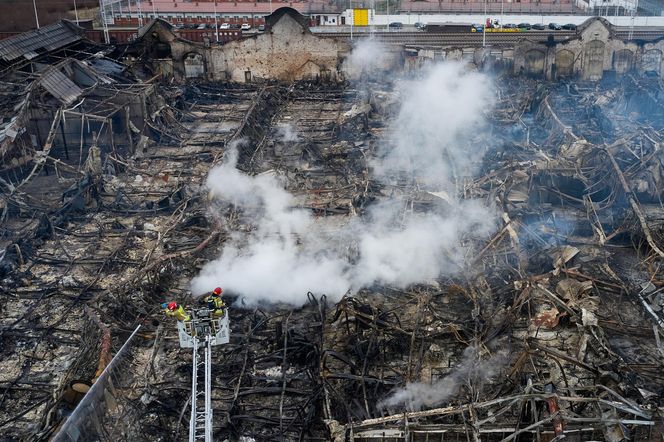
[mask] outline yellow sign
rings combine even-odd
[[[354,26],[368,26],[369,24],[369,9],[353,9],[353,22]]]

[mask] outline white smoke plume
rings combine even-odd
[[[358,237],[359,245],[359,259],[352,273],[354,290],[375,283],[388,284],[397,287],[404,288],[414,283],[432,281],[443,274],[452,275],[462,269],[467,250],[459,240],[471,233],[479,237],[488,234],[493,225],[488,214],[487,208],[476,202],[457,203],[443,215],[431,214],[412,214],[402,226],[385,223],[384,220],[402,212],[391,212],[382,207],[372,211],[376,221],[364,225],[364,229]]]
[[[467,72],[461,63],[444,63],[432,67],[428,75],[422,79],[408,85],[401,94],[407,98],[403,101],[400,112],[394,126],[395,139],[375,162],[375,171],[379,176],[388,177],[406,172],[438,185],[450,185],[454,178],[469,174],[482,155],[481,147],[472,143],[469,134],[478,134],[484,128],[484,111],[490,107],[491,92],[489,79],[483,74],[476,72]]]
[[[229,203],[243,211],[244,218],[253,222],[255,229],[246,236],[238,235],[228,240],[219,258],[207,264],[192,282],[192,293],[201,294],[220,284],[231,291],[243,295],[249,305],[261,300],[299,305],[305,304],[307,291],[338,293],[344,294],[350,288],[344,276],[345,262],[338,257],[325,251],[317,236],[309,235],[316,230],[315,221],[308,211],[293,207],[293,196],[283,189],[283,185],[275,176],[266,174],[255,176],[246,175],[236,168],[238,153],[234,148],[222,165],[213,169],[208,176],[207,185],[216,199]]]
[[[293,125],[289,124],[283,124],[278,126],[277,131],[277,136],[279,140],[284,143],[295,142],[299,141],[299,137],[297,131]]]
[[[481,359],[477,349],[471,346],[465,349],[461,360],[447,376],[433,383],[412,383],[394,393],[379,404],[379,408],[384,408],[402,405],[411,410],[434,407],[443,403],[456,395],[463,384],[468,385],[472,384],[475,389],[479,389],[501,371],[508,359],[507,352],[500,352],[487,359]]]
[[[362,39],[356,41],[351,52],[342,65],[342,69],[346,74],[348,78],[357,79],[364,75],[374,76],[389,69],[391,62],[389,47],[373,39]]]
[[[495,217],[491,209],[477,201],[460,200],[455,197],[457,180],[472,173],[482,154],[481,149],[468,141],[482,126],[482,113],[489,101],[489,81],[480,74],[466,72],[461,64],[446,64],[432,69],[422,81],[410,83],[404,90],[402,109],[393,126],[393,132],[399,134],[390,142],[386,141],[373,165],[375,177],[389,186],[393,178],[417,179],[419,189],[443,196],[437,210],[427,213],[405,211],[406,196],[388,197],[369,208],[367,216],[349,221],[347,225],[330,235],[325,220],[314,219],[308,211],[297,207],[293,196],[284,190],[281,182],[273,175],[249,176],[236,169],[237,153],[233,151],[222,165],[211,171],[207,183],[217,200],[236,206],[244,215],[244,219],[254,227],[249,233],[235,235],[228,240],[219,258],[207,264],[192,282],[193,294],[200,294],[218,285],[241,296],[245,304],[286,302],[295,305],[303,305],[308,291],[337,300],[347,292],[377,283],[404,288],[416,282],[429,282],[442,275],[454,274],[463,268],[468,250],[463,241],[470,237],[483,237],[493,229]],[[342,248],[351,244],[352,253]]]

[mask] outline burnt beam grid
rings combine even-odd
[[[661,433],[662,273],[664,230],[661,201],[662,104],[652,91],[658,80],[626,77],[618,83],[592,87],[561,84],[543,88],[531,80],[501,79],[495,110],[488,116],[492,137],[476,135],[488,150],[480,173],[459,183],[460,195],[495,200],[502,222],[492,238],[474,242],[471,267],[465,275],[402,289],[387,286],[367,288],[332,305],[312,294],[304,307],[234,308],[231,341],[212,355],[210,406],[214,414],[213,439],[300,440],[518,440],[551,439],[562,434],[573,440],[602,440],[619,436],[646,441]],[[405,211],[434,210],[440,202],[408,180],[389,188],[370,179],[371,159],[391,133],[389,126],[397,111],[391,84],[369,84],[369,96],[345,86],[301,82],[289,85],[236,85],[200,83],[183,86],[110,86],[85,93],[66,105],[35,87],[31,100],[40,100],[38,109],[30,108],[39,150],[25,138],[22,153],[2,174],[2,287],[0,429],[10,438],[53,435],[64,412],[72,407],[71,382],[95,379],[138,323],[143,323],[125,383],[113,393],[126,406],[107,428],[132,440],[148,440],[156,434],[178,439],[186,434],[191,357],[178,350],[174,329],[161,324],[160,303],[174,296],[188,304],[187,283],[236,230],[250,229],[232,208],[212,218],[203,184],[210,169],[221,161],[231,144],[240,146],[238,167],[249,174],[278,173],[301,206],[328,220],[363,214],[369,202],[389,193],[402,197]],[[377,406],[394,390],[410,382],[435,383],[453,373],[470,346],[478,364],[508,349],[500,370],[488,379],[477,373],[460,378],[456,392],[445,402],[420,411]],[[298,135],[292,140],[282,134],[287,125]]]

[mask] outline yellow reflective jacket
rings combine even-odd
[[[226,305],[220,296],[209,295],[204,299],[209,309],[214,311],[213,312],[214,317],[222,317],[224,314]]]
[[[178,308],[173,311],[172,311],[167,308],[165,310],[166,315],[170,317],[174,317],[176,320],[181,321],[188,321],[191,319],[186,313],[181,304]]]

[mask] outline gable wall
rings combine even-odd
[[[220,47],[211,48],[209,56],[209,69],[211,78],[217,80],[245,81],[248,71],[253,79],[275,79],[287,81],[316,78],[322,71],[333,78],[337,76],[340,62],[340,54],[351,50],[347,43],[333,39],[314,36],[305,29],[292,17],[286,14],[268,32],[245,39],[228,43]]]

